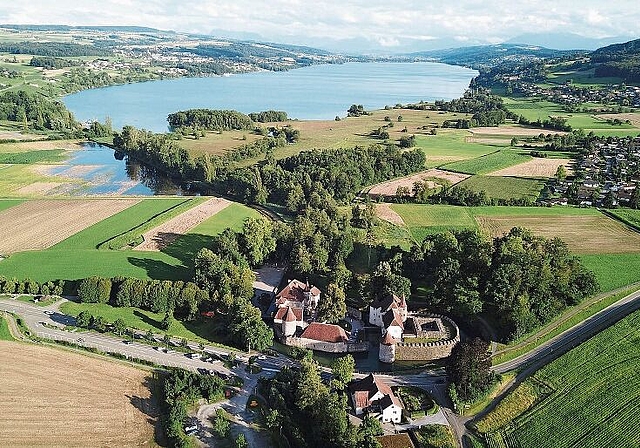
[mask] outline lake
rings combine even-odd
[[[167,131],[167,115],[176,111],[194,108],[232,109],[247,113],[272,109],[285,111],[294,119],[332,119],[336,116],[343,117],[351,104],[361,104],[367,109],[378,109],[387,105],[458,98],[462,95],[477,72],[467,68],[436,63],[350,63],[339,65],[317,65],[284,72],[259,72],[218,77],[196,78],[184,78],[122,85],[84,91],[64,97],[64,102],[79,121],[96,120],[103,121],[110,116],[115,129],[127,124],[158,132]]]

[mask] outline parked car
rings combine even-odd
[[[267,358],[267,356],[265,355],[261,355],[256,359],[261,360],[266,360]]]

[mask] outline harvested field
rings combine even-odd
[[[558,237],[565,241],[571,251],[577,254],[640,253],[640,234],[629,229],[622,224],[603,215],[579,216],[501,216],[475,216],[481,230],[494,237],[503,235],[516,225],[528,228],[536,234],[549,238]]]
[[[433,188],[440,184],[437,180],[442,180],[454,185],[468,178],[468,175],[435,169],[430,169],[425,171],[411,175],[381,183],[373,186],[368,193],[373,196],[395,196],[398,187],[408,187],[410,192],[415,182],[427,182],[429,188]]]
[[[49,193],[64,184],[63,183],[57,182],[37,182],[27,185],[15,191],[20,195],[45,195]]]
[[[537,136],[541,133],[548,134],[567,134],[563,132],[546,129],[536,128],[532,128],[516,125],[511,126],[489,127],[477,127],[469,129],[469,132],[475,135],[489,135],[520,136]]]
[[[0,446],[12,447],[149,446],[154,446],[154,422],[158,412],[149,389],[150,373],[129,366],[53,348],[23,343],[0,341],[0,376],[2,380],[0,391]]]
[[[561,159],[535,158],[534,159],[509,167],[498,170],[487,174],[490,176],[504,176],[527,177],[545,177],[550,178],[555,176],[557,168],[561,165],[565,166],[569,174],[571,171],[570,166],[572,162],[570,159]]]
[[[38,200],[28,201],[4,211],[0,212],[0,253],[9,254],[20,251],[45,249],[94,224],[103,220],[137,203],[138,199],[102,199],[100,200]]]
[[[389,204],[382,203],[376,205],[376,215],[380,218],[393,224],[402,227],[406,227],[405,223],[401,216],[392,209]]]
[[[179,236],[184,234],[231,204],[233,202],[220,198],[212,198],[205,202],[190,209],[143,234],[143,242],[134,248],[134,250],[143,251],[160,251],[175,241]]]
[[[27,151],[50,150],[60,149],[65,150],[77,150],[81,149],[83,143],[77,140],[42,140],[44,141],[30,142],[26,142],[6,143],[0,144],[0,152],[16,152]]]
[[[622,113],[620,114],[604,114],[596,115],[595,118],[606,120],[610,119],[613,120],[618,119],[624,122],[628,120],[635,128],[640,128],[640,113]]]

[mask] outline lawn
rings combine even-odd
[[[522,163],[532,159],[531,156],[521,154],[519,151],[511,150],[499,150],[477,158],[449,163],[441,166],[442,169],[469,174],[487,174],[495,171]]]
[[[501,199],[516,199],[527,198],[535,201],[539,197],[541,192],[544,187],[544,181],[536,179],[512,177],[486,176],[477,175],[469,178],[460,183],[459,186],[468,188],[478,192],[484,190],[490,198]]]
[[[123,319],[127,327],[145,331],[151,331],[158,335],[166,332],[160,326],[165,314],[152,312],[130,307],[113,307],[107,304],[94,304],[86,303],[66,302],[60,306],[61,312],[75,317],[85,310],[95,316],[101,316],[109,322],[113,322],[119,318]],[[217,326],[211,319],[200,319],[192,322],[183,322],[175,319],[167,332],[171,337],[182,338],[195,342],[210,343],[224,343],[216,332]]]
[[[10,341],[14,340],[9,330],[8,323],[6,319],[3,315],[0,315],[0,340],[6,340]]]
[[[640,354],[640,311],[636,311],[620,321],[554,361],[537,372],[533,378],[550,388],[550,394],[527,411],[514,418],[500,432],[489,434],[490,446],[501,446],[505,441],[511,446],[546,448],[597,448],[605,446],[618,446],[623,447],[640,446],[640,378],[638,374]]]

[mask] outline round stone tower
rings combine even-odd
[[[282,319],[282,330],[285,337],[289,337],[294,335],[296,331],[297,325],[297,319],[292,309],[288,307],[287,311]]]
[[[395,361],[396,341],[388,331],[385,335],[381,340],[379,346],[379,361],[386,363],[392,363]]]

